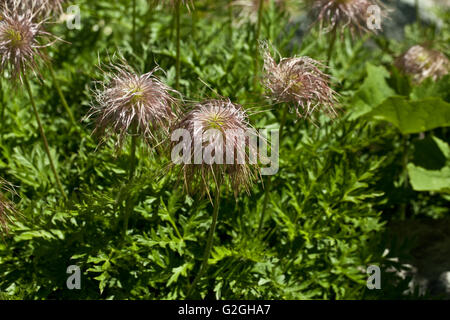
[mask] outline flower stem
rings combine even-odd
[[[259,39],[260,37],[261,29],[263,14],[264,4],[264,0],[259,0],[258,12],[257,25],[256,25],[254,49],[254,69],[255,67],[254,74],[254,85],[256,86],[258,78],[259,70],[259,56],[258,51],[259,53],[258,46]]]
[[[21,73],[23,74],[24,83],[30,99],[39,129],[41,137],[43,141],[44,145],[50,164],[51,169],[54,175],[56,181],[57,187],[61,193],[61,194],[67,201],[67,197],[62,186],[51,155],[47,139],[38,113],[33,96],[29,82],[25,72]]]
[[[258,228],[258,232],[257,234],[261,236],[267,207],[268,202],[270,197],[270,193],[271,185],[272,181],[271,176],[268,176],[267,181],[265,187],[264,201],[259,224]],[[279,132],[279,136],[280,144],[281,146],[282,136],[283,130],[286,122],[288,107],[286,104],[283,109],[283,112],[280,124]]]
[[[408,190],[408,170],[407,168],[409,155],[408,148],[408,137],[409,136],[405,135],[402,138],[402,145],[403,149],[402,160],[402,166],[403,186],[404,197],[406,197],[406,194]],[[403,202],[400,207],[400,220],[404,221],[405,219],[406,221],[406,212],[407,206],[406,202]]]
[[[327,57],[327,61],[326,65],[329,66],[332,55],[334,48],[337,36],[337,30],[335,26],[331,32],[331,37],[328,48]]]
[[[134,49],[136,45],[136,0],[133,0],[132,3],[132,40],[133,44],[132,45]]]
[[[179,90],[180,72],[180,44],[181,40],[180,33],[181,33],[180,26],[180,14],[181,0],[176,0],[175,9],[175,13],[176,33],[176,86],[175,84],[176,90]]]
[[[136,164],[136,151],[137,141],[138,137],[137,130],[134,130],[132,137],[131,144],[130,156],[129,179],[130,183],[133,179],[135,174]],[[133,202],[133,198],[129,197],[126,202],[123,227],[123,234],[125,237],[128,227],[129,218],[131,215],[134,207]]]
[[[232,43],[233,37],[233,8],[232,4],[229,4],[228,6],[229,24],[229,35],[230,43]]]
[[[415,0],[415,7],[416,21],[419,26],[420,26],[420,11],[419,0]]]
[[[138,135],[135,132],[132,136],[131,146],[130,157],[130,163],[129,180],[133,179],[135,171],[136,165],[136,148]]]
[[[0,101],[1,105],[0,122],[0,139],[3,140],[3,135],[5,124],[5,114],[6,104],[4,100],[4,96],[2,82],[0,79]]]
[[[48,65],[53,82],[54,85],[57,91],[61,101],[69,116],[71,122],[75,125],[76,123],[72,112],[69,107],[66,99],[65,98],[58,81],[56,77],[55,72],[53,68],[51,63],[48,64]]]
[[[208,265],[208,261],[212,247],[215,230],[218,218],[220,198],[220,187],[216,186],[213,214],[211,227],[210,228],[206,247],[205,249],[202,263],[198,273],[197,274],[192,283],[189,287],[187,293],[186,298],[189,298],[198,281],[200,280],[203,274],[206,270]]]

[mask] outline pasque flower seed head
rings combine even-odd
[[[168,132],[171,121],[174,120],[178,105],[177,99],[170,94],[180,94],[161,81],[154,75],[161,68],[157,67],[148,73],[139,74],[130,67],[125,60],[117,64],[111,63],[104,72],[105,80],[97,83],[96,87],[93,92],[95,100],[87,117],[96,117],[96,126],[94,132],[106,139],[112,134],[118,134],[118,141],[116,145],[119,149],[122,145],[125,137],[129,134],[139,134],[144,137],[146,142],[157,142],[162,132]]]
[[[218,185],[229,182],[236,195],[242,188],[248,192],[251,185],[258,176],[258,165],[250,160],[257,158],[257,150],[249,142],[249,136],[256,133],[248,122],[248,116],[242,106],[232,103],[228,98],[219,100],[209,100],[195,104],[191,111],[187,112],[174,127],[174,129],[184,129],[189,133],[191,140],[182,142],[188,144],[186,149],[190,150],[189,163],[182,164],[182,170],[186,188],[189,192],[197,187],[208,192],[211,183]],[[205,160],[204,155],[208,153],[217,158],[209,163]],[[199,155],[201,161],[197,162],[195,160]],[[200,143],[197,148],[195,143]]]
[[[8,230],[8,222],[10,222],[12,216],[16,215],[17,212],[12,202],[6,197],[4,193],[9,193],[14,195],[15,194],[14,190],[9,183],[4,180],[0,177],[0,231],[7,232]]]
[[[419,83],[427,78],[431,78],[435,81],[449,73],[450,63],[449,59],[442,53],[436,50],[431,50],[419,45],[414,45],[398,58],[396,59],[395,63],[398,68],[405,73],[411,75],[413,78],[414,82]]]
[[[268,97],[277,103],[288,103],[290,107],[295,107],[296,112],[299,117],[306,117],[311,116],[314,111],[319,110],[331,117],[335,117],[336,113],[334,106],[337,101],[335,91],[330,88],[330,77],[319,69],[324,67],[321,63],[308,57],[281,58],[278,64],[270,53],[266,43],[261,47],[264,51],[264,67],[263,84],[268,92]]]
[[[335,32],[342,31],[348,27],[352,34],[356,32],[362,33],[370,31],[376,32],[376,29],[370,30],[367,26],[370,16],[373,12],[369,11],[372,6],[376,6],[379,8],[380,20],[388,15],[386,8],[379,0],[309,0],[307,2],[310,16],[320,25],[320,29],[326,32],[334,31]]]
[[[32,71],[39,76],[38,60],[46,60],[46,57],[42,50],[46,47],[52,45],[55,41],[44,43],[50,38],[57,38],[44,30],[43,26],[46,22],[46,18],[36,21],[36,17],[39,11],[34,9],[20,10],[16,10],[19,2],[15,1],[13,5],[3,7],[0,12],[1,19],[0,22],[0,67],[1,71],[9,70],[12,80],[22,80],[23,72]]]

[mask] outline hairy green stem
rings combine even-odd
[[[6,104],[4,100],[4,96],[2,82],[0,79],[0,101],[1,105],[0,122],[0,139],[3,140],[3,136],[5,124],[5,114]]]
[[[129,176],[129,180],[133,179],[135,171],[136,165],[136,150],[138,135],[135,131],[132,136],[131,146],[130,157],[130,165]]]
[[[177,91],[178,90],[180,89],[180,83],[179,85],[180,79],[180,45],[181,39],[180,16],[181,0],[176,0],[175,9],[175,14],[176,34],[176,81],[175,86]]]
[[[334,28],[333,29],[331,32],[331,37],[328,48],[327,55],[327,61],[326,65],[329,66],[333,52],[337,36],[337,30],[338,29]]]
[[[408,152],[408,137],[409,136],[405,135],[402,138],[403,149],[402,160],[402,164],[403,188],[403,192],[406,193],[408,189],[408,172],[407,168],[409,155]],[[403,202],[400,207],[400,218],[402,221],[406,220],[406,208],[407,210],[406,202]],[[405,194],[404,197],[405,199]]]
[[[258,230],[258,235],[261,236],[267,207],[268,202],[270,197],[270,193],[271,185],[272,181],[271,176],[268,176],[267,181],[265,186],[265,190],[263,206],[259,223]],[[283,131],[286,121],[288,110],[289,109],[287,105],[285,105],[283,109],[282,117],[281,119],[279,131],[279,136],[280,146],[281,144]]]
[[[61,193],[61,194],[67,201],[67,197],[62,186],[51,155],[47,139],[41,121],[39,114],[37,110],[31,89],[28,79],[24,71],[22,74],[24,81],[25,86],[27,91],[32,105],[36,120],[37,121],[41,137],[43,141],[44,145],[50,164],[51,169],[54,175],[56,181],[57,187]]]
[[[51,63],[48,64],[53,83],[53,84],[56,89],[62,103],[69,117],[72,124],[76,125],[76,122],[72,112],[65,98],[58,81],[56,77],[56,75]]]
[[[132,5],[132,43],[133,41],[132,47],[135,48],[136,44],[136,0],[133,0]]]
[[[133,179],[135,175],[136,165],[136,150],[138,138],[137,130],[133,130],[133,133],[131,143],[130,158],[129,177],[129,181],[130,183]],[[124,219],[123,228],[123,234],[125,237],[128,227],[129,217],[131,216],[134,206],[134,201],[132,197],[131,197],[127,199],[126,203]]]
[[[192,30],[191,35],[192,39],[196,39],[197,26],[198,18],[198,14],[197,10],[193,10],[191,13],[192,20],[191,29]]]
[[[218,218],[220,198],[220,187],[216,186],[214,205],[213,213],[212,222],[209,232],[206,248],[205,249],[202,263],[198,273],[197,274],[192,283],[189,287],[187,293],[186,298],[189,298],[198,281],[200,280],[203,274],[206,270],[208,265],[208,261],[211,251],[213,243],[214,235]]]
[[[415,7],[416,21],[419,26],[420,26],[420,11],[419,0],[415,0]]]
[[[229,35],[230,43],[233,39],[233,7],[230,3],[228,6],[229,24]]]
[[[259,0],[258,13],[257,23],[256,25],[255,38],[253,54],[254,54],[254,85],[256,86],[258,80],[259,68],[259,41],[261,30],[262,21],[263,15],[264,4],[264,0]]]

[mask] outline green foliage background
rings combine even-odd
[[[340,96],[340,117],[333,121],[319,115],[314,124],[289,114],[280,153],[280,171],[274,178],[263,233],[257,234],[264,193],[262,183],[255,185],[250,196],[242,193],[236,200],[232,191],[224,188],[210,265],[196,292],[197,297],[216,299],[362,299],[417,298],[416,293],[402,295],[408,281],[385,271],[392,267],[401,271],[401,263],[389,259],[410,254],[408,244],[393,246],[385,236],[386,224],[397,219],[440,218],[448,216],[450,157],[447,128],[450,122],[449,75],[437,82],[427,81],[417,87],[393,67],[393,59],[410,46],[432,38],[439,49],[447,52],[450,34],[448,13],[443,13],[444,26],[438,33],[433,26],[406,26],[404,42],[391,40],[382,35],[351,38],[348,34],[338,41],[329,68]],[[74,126],[69,121],[46,68],[42,68],[43,84],[34,78],[32,86],[59,174],[70,199],[66,204],[56,190],[27,96],[22,89],[15,90],[3,77],[1,102],[5,109],[0,128],[0,176],[16,185],[19,197],[14,199],[22,215],[0,243],[0,297],[7,299],[182,299],[199,268],[213,209],[207,198],[186,196],[176,174],[160,174],[169,159],[147,152],[142,143],[138,149],[138,176],[129,184],[127,177],[129,144],[121,154],[114,154],[113,140],[97,149],[98,141],[91,136],[92,121],[80,121],[89,109],[93,81],[102,79],[96,64],[119,50],[141,73],[159,64],[167,72],[158,74],[167,84],[175,86],[175,51],[172,12],[168,6],[159,6],[150,11],[146,1],[138,1],[137,40],[132,44],[131,1],[80,1],[82,30],[69,30],[64,23],[50,25],[51,31],[71,44],[59,42],[49,50],[51,60],[70,106],[80,123]],[[182,25],[181,91],[188,100],[224,96],[247,107],[260,110],[251,119],[256,128],[277,128],[280,121],[280,107],[265,100],[262,87],[253,81],[254,25],[250,23],[230,28],[227,1],[196,1],[196,9],[190,12],[183,8]],[[261,37],[273,43],[283,56],[305,55],[325,61],[329,39],[313,29],[300,36],[296,33],[299,23],[290,19],[290,14],[270,5],[264,13]],[[382,290],[369,291],[366,287],[366,267],[375,264],[383,269]],[[82,290],[67,290],[66,267],[77,264],[82,270]],[[131,198],[135,205],[127,231],[123,230],[124,211]]]

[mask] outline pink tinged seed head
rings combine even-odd
[[[343,32],[347,27],[354,36],[355,32],[360,34],[372,31],[376,33],[378,29],[368,29],[367,24],[368,20],[373,13],[368,9],[372,6],[378,6],[380,14],[380,19],[387,17],[387,8],[378,0],[310,0],[308,6],[310,15],[320,27],[320,30],[324,32]]]
[[[54,36],[47,32],[43,29],[46,19],[35,22],[38,11],[28,10],[17,10],[16,4],[12,6],[6,6],[1,9],[0,14],[1,18],[0,23],[0,71],[9,71],[12,80],[18,80],[23,81],[22,76],[24,72],[32,71],[35,75],[40,76],[38,65],[38,60],[46,60],[46,55],[41,51],[46,47],[52,45],[55,41],[45,43],[43,42]]]
[[[277,63],[270,53],[268,49],[267,45],[263,45],[264,55],[264,65],[263,84],[268,93],[268,97],[277,103],[286,103],[291,107],[295,107],[296,112],[299,117],[310,117],[314,111],[319,111],[324,113],[333,118],[337,115],[334,107],[337,102],[336,96],[336,92],[330,88],[330,77],[319,69],[324,67],[321,63],[308,57],[303,57],[283,58]]]
[[[96,87],[93,91],[95,101],[92,106],[86,118],[95,117],[96,124],[94,132],[104,140],[115,134],[119,135],[116,145],[118,149],[122,147],[125,137],[129,134],[140,134],[148,144],[159,143],[159,139],[168,133],[171,122],[175,119],[179,101],[170,94],[180,94],[156,78],[155,73],[161,69],[157,67],[145,74],[137,74],[123,59],[120,64],[111,64],[106,67],[108,71],[104,71],[105,81],[97,83]]]
[[[8,224],[12,221],[12,217],[18,214],[12,202],[6,197],[5,193],[8,193],[12,195],[15,195],[14,189],[12,188],[11,184],[0,178],[0,232],[4,232],[7,233],[9,229],[8,228]]]
[[[186,190],[190,192],[199,189],[209,194],[209,188],[213,183],[217,186],[224,184],[229,184],[237,197],[238,192],[243,189],[248,193],[251,186],[259,176],[259,169],[256,163],[252,163],[251,159],[257,159],[257,150],[249,142],[251,134],[256,134],[249,123],[247,114],[241,105],[233,104],[229,99],[209,100],[194,105],[193,109],[185,114],[172,129],[185,129],[191,137],[189,148],[190,152],[190,163],[183,163],[181,169],[183,174]],[[203,158],[195,162],[196,154],[201,156],[213,149],[211,155],[216,156],[215,152],[220,155],[218,164],[216,160],[208,162]]]
[[[412,76],[415,83],[420,83],[427,78],[431,78],[435,81],[448,74],[450,67],[450,61],[444,54],[438,51],[425,48],[419,45],[414,45],[398,58],[396,59],[395,64],[401,71]]]
[[[249,22],[253,24],[257,22],[258,18],[258,13],[260,4],[260,0],[235,0],[230,3],[232,7],[236,8],[237,13],[236,18],[236,25],[240,26],[245,23]],[[274,0],[272,3],[280,9],[287,11],[293,11],[298,7],[298,3],[294,0]],[[263,0],[263,5],[265,9],[271,4],[271,0]]]
[[[177,2],[179,1],[181,5],[185,5],[189,10],[192,8],[194,8],[194,0],[150,0],[151,3],[156,4],[161,4],[164,6],[168,6],[172,7],[172,8],[176,6]]]
[[[34,2],[36,6],[40,8],[40,14],[43,16],[47,17],[54,16],[58,16],[62,14],[63,12],[63,8],[62,6],[65,1],[66,0],[42,0],[32,1],[28,0],[28,2]]]

